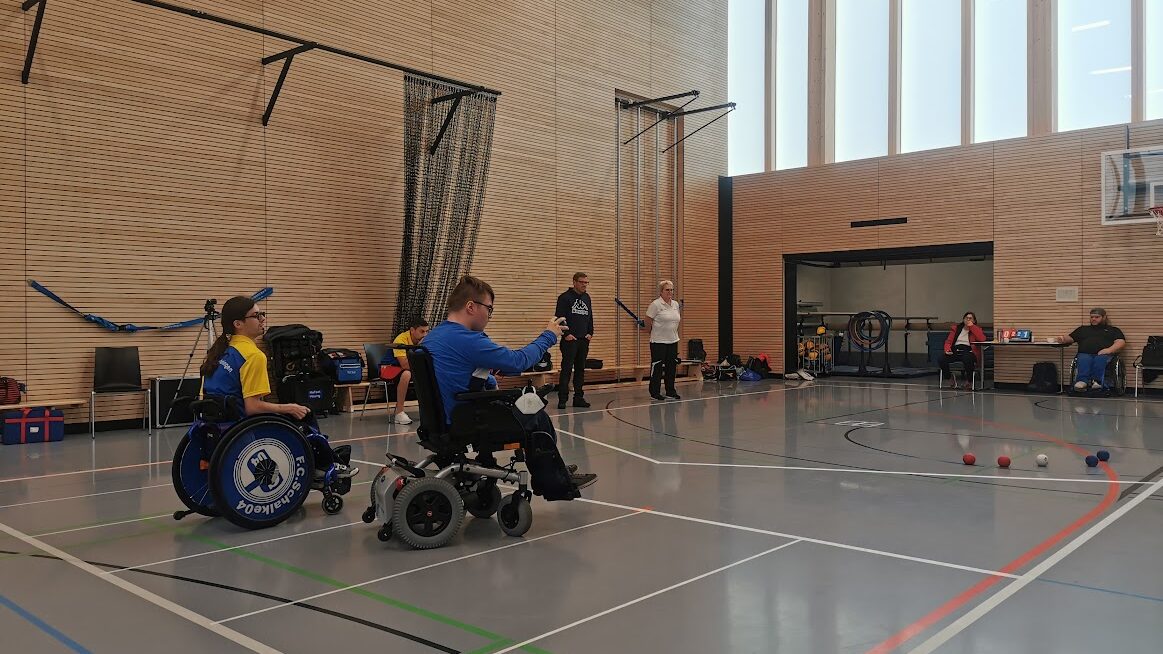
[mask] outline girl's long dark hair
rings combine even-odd
[[[222,326],[221,333],[208,350],[206,357],[199,370],[200,374],[203,378],[209,377],[216,369],[220,360],[229,346],[229,338],[233,333],[235,320],[245,320],[247,314],[255,305],[255,301],[249,297],[241,296],[234,296],[223,305],[221,312],[221,322]]]

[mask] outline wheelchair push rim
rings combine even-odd
[[[191,439],[188,433],[180,441],[175,451],[171,470],[174,489],[179,498],[187,508],[201,515],[214,518],[219,515],[211,486],[207,467],[203,462],[207,460],[203,455],[202,448]]]
[[[228,431],[211,461],[210,478],[220,513],[233,523],[248,529],[261,529],[279,524],[301,507],[311,489],[314,467],[313,452],[306,439],[296,426],[278,416],[258,416],[244,421]]]

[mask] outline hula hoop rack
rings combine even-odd
[[[851,316],[847,329],[848,340],[851,346],[860,352],[859,359],[859,375],[868,375],[867,364],[871,359],[873,352],[884,349],[884,366],[880,373],[886,375],[891,373],[888,350],[887,346],[892,324],[892,317],[886,312],[878,310],[860,312]]]

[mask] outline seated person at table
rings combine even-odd
[[[981,366],[983,360],[981,346],[976,344],[986,341],[985,333],[977,324],[975,314],[971,311],[964,313],[962,321],[953,325],[944,345],[944,352],[938,362],[943,375],[950,380],[949,389],[954,389],[958,386],[951,373],[950,363],[961,362],[964,368],[966,381],[964,387],[968,390],[972,390],[972,382],[974,370]]]
[[[1101,308],[1095,308],[1090,311],[1089,324],[1080,326],[1068,335],[1061,335],[1056,338],[1057,342],[1067,345],[1074,343],[1078,343],[1077,367],[1077,375],[1074,385],[1074,391],[1099,390],[1104,388],[1106,369],[1112,357],[1117,355],[1126,345],[1125,336],[1120,329],[1111,325],[1105,310]]]
[[[386,381],[396,380],[397,398],[394,411],[389,417],[389,423],[407,425],[413,422],[403,409],[411,379],[411,375],[405,349],[396,349],[389,352],[380,363],[380,378]],[[408,326],[408,330],[397,335],[393,341],[393,345],[419,345],[430,329],[428,323],[425,319],[413,319]]]
[[[447,320],[431,330],[423,344],[430,353],[445,412],[445,422],[451,426],[454,409],[461,403],[455,396],[460,392],[494,389],[497,381],[489,372],[496,369],[505,374],[519,375],[541,359],[547,350],[555,344],[563,330],[564,318],[554,318],[534,341],[520,350],[512,350],[492,341],[484,332],[494,310],[495,295],[490,285],[479,279],[465,275],[449,297]],[[513,407],[514,416],[527,433],[545,432],[556,445],[557,437],[550,416],[543,410],[531,415],[524,414]],[[576,474],[576,466],[569,466],[571,482],[575,488],[581,489],[597,480],[597,474]],[[538,479],[534,475],[534,492],[538,492]]]

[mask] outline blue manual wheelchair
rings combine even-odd
[[[179,520],[192,513],[213,517],[220,516],[245,529],[261,529],[279,524],[300,508],[310,490],[320,490],[324,496],[322,505],[326,514],[337,514],[343,507],[342,495],[350,491],[351,479],[338,477],[336,463],[348,464],[351,447],[330,448],[327,437],[319,431],[313,420],[300,422],[275,414],[262,414],[242,418],[227,397],[208,397],[189,402],[195,421],[177,446],[172,463],[172,478],[175,491],[188,510],[175,512],[173,518]]]
[[[580,496],[550,434],[542,431],[528,432],[514,415],[515,401],[531,389],[458,393],[451,426],[447,424],[430,352],[422,346],[406,346],[419,406],[420,423],[417,433],[421,445],[432,453],[416,464],[400,456],[388,453],[389,464],[381,469],[374,479],[370,493],[371,504],[362,515],[364,523],[381,522],[377,537],[384,542],[395,536],[415,549],[438,548],[450,542],[461,528],[466,512],[485,520],[495,515],[503,533],[522,537],[532,526],[531,498],[536,494],[549,501],[574,499]],[[493,453],[511,451],[512,459],[506,466],[498,463]],[[516,485],[515,492],[503,497],[498,481]],[[535,392],[544,399],[551,387],[545,387]],[[529,470],[517,470],[517,463],[524,463]],[[476,458],[467,458],[471,449]]]

